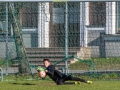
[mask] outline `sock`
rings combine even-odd
[[[85,82],[86,84],[86,80],[80,78],[74,77],[71,78],[71,79],[76,81]]]

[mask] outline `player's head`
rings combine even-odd
[[[50,64],[50,60],[48,59],[44,59],[43,62],[45,67],[48,67]]]

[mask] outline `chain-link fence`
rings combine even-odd
[[[50,59],[51,63],[56,65],[56,68],[63,71],[65,73],[72,73],[77,74],[92,75],[106,73],[114,74],[119,75],[120,64],[120,60],[119,55],[120,57],[119,48],[120,41],[119,28],[119,11],[120,2],[27,2],[21,3],[23,2],[14,3],[0,3],[0,48],[1,52],[0,53],[1,62],[0,64],[4,71],[5,69],[7,73],[18,73],[16,72],[24,73],[28,72],[32,73],[36,73],[37,66],[43,66],[43,59],[46,58]]]

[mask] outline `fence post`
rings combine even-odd
[[[0,68],[0,74],[1,72],[0,76],[2,82],[3,80],[3,72],[2,68]]]
[[[66,1],[65,7],[66,11],[65,9],[65,58],[69,57],[68,56],[68,3]],[[65,64],[65,73],[68,74],[68,63],[66,59]]]

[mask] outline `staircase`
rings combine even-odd
[[[53,64],[58,61],[63,60],[65,57],[65,50],[61,47],[52,47],[48,48],[26,48],[26,53],[27,55],[31,66],[35,66],[35,67],[39,66],[43,66],[43,59],[48,58],[51,62]],[[76,55],[78,50],[80,50],[80,48],[78,47],[71,47],[67,49],[69,50],[68,55]],[[65,66],[65,62],[62,62],[58,64],[55,66],[59,68],[60,67],[64,67]],[[69,60],[68,63],[69,65]]]
[[[26,53],[24,43],[23,45],[23,40],[21,32],[22,31],[19,18],[19,12],[17,12],[17,10],[15,8],[13,3],[8,4],[11,6],[9,6],[13,17],[13,22],[11,23],[14,23],[13,26],[14,29],[13,30],[15,42],[16,50],[17,54],[18,58],[17,56],[18,60],[18,63],[19,73],[23,74],[24,73],[28,73],[32,74],[31,68],[30,68],[28,60]]]

